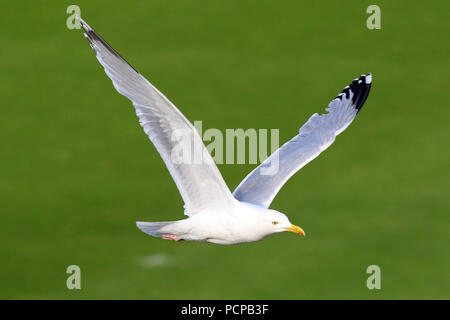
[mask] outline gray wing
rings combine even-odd
[[[362,107],[369,93],[371,86],[372,77],[370,73],[357,78],[339,94],[326,108],[327,113],[321,115],[315,114],[299,129],[299,134],[283,145],[248,175],[238,186],[233,193],[234,197],[238,200],[255,204],[268,208],[276,195],[281,188],[291,176],[316,157],[333,143],[336,136],[346,129],[356,116]],[[277,170],[272,170],[268,168],[277,168]]]
[[[235,201],[218,169],[203,143],[201,138],[193,126],[173,104],[146,79],[132,67],[113,49],[85,22],[79,17],[80,23],[91,46],[95,52],[98,60],[102,65],[106,73],[111,80],[116,90],[130,100],[135,108],[140,124],[160,154],[174,180],[185,203],[185,213],[190,216],[206,208],[217,207],[222,207],[231,201]]]

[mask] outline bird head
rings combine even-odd
[[[266,226],[271,229],[273,233],[277,233],[287,231],[295,233],[299,235],[305,236],[305,233],[303,229],[291,223],[286,215],[278,211],[269,209],[264,216],[264,223],[268,225]]]

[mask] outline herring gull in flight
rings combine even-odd
[[[298,134],[278,149],[244,179],[232,194],[203,143],[200,135],[175,105],[174,105],[143,76],[130,65],[85,22],[78,17],[86,37],[109,78],[117,91],[131,101],[136,111],[140,124],[162,157],[184,201],[184,212],[189,218],[176,221],[156,222],[137,222],[137,227],[149,235],[167,240],[184,241],[199,241],[225,245],[259,241],[272,234],[287,231],[305,236],[303,229],[291,223],[285,214],[268,208],[280,189],[292,175],[315,158],[333,143],[336,136],[346,129],[356,116],[365,102],[371,87],[372,77],[370,73],[356,79],[333,100],[329,104],[325,114],[314,114],[300,129]],[[172,151],[181,144],[173,135],[182,132],[193,144],[189,144],[194,156],[200,157],[203,161],[197,162],[181,161]],[[263,172],[274,160],[278,161],[278,171],[272,175]]]

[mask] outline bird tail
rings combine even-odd
[[[174,223],[173,221],[171,222],[138,222],[140,221],[136,222],[137,227],[143,232],[155,237],[160,237],[164,234],[166,233],[170,233],[170,232],[164,228]]]

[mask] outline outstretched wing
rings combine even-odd
[[[238,200],[255,204],[268,208],[276,195],[281,188],[292,175],[316,157],[333,143],[336,136],[346,129],[353,120],[362,107],[369,93],[371,86],[372,77],[370,73],[355,80],[348,86],[331,102],[323,115],[315,114],[300,128],[299,134],[283,145],[248,175],[239,185],[233,193],[234,197]],[[269,167],[278,168],[275,172],[270,173]]]
[[[79,17],[80,23],[90,44],[108,76],[112,81],[115,88],[119,93],[131,100],[135,108],[140,124],[160,154],[174,180],[185,203],[185,213],[190,216],[206,208],[221,206],[235,200],[232,195],[213,160],[204,145],[200,136],[193,126],[173,104],[146,79],[132,67],[85,22]]]

